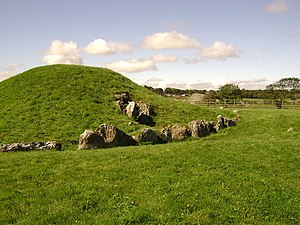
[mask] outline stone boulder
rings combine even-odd
[[[114,96],[116,101],[121,101],[119,100],[126,101],[131,101],[131,99],[128,92],[117,92]]]
[[[137,119],[140,114],[138,104],[137,106],[136,102],[132,101],[128,103],[124,112],[131,118],[135,120]]]
[[[154,144],[163,144],[164,142],[162,138],[161,138],[159,134],[155,133],[157,132],[149,128],[144,128],[139,138],[139,142],[144,142]]]
[[[225,125],[229,126],[227,127],[236,126],[236,121],[228,118],[225,118],[224,121]]]
[[[173,141],[180,141],[191,136],[191,131],[185,127],[184,127],[177,125],[173,125],[173,126],[165,128],[162,130],[160,135],[164,142],[167,143]]]
[[[161,132],[160,137],[161,135],[162,140],[166,143],[171,142],[172,140],[172,130],[169,128],[164,128]]]
[[[215,127],[217,131],[227,127],[236,126],[238,121],[239,121],[239,118],[237,118],[234,120],[227,118],[222,117],[224,116],[218,115],[217,118],[217,123]]]
[[[210,133],[217,133],[216,126],[215,127],[215,122],[213,121],[209,122],[208,123],[208,129]]]
[[[151,115],[155,114],[154,113],[151,106],[145,103],[132,101],[130,102],[129,102],[124,111],[128,116],[136,121],[141,124],[151,126],[155,126],[155,124],[156,124],[151,116]]]
[[[217,131],[227,127],[226,123],[225,125],[225,120],[223,116],[219,115],[217,117],[217,122],[216,126],[215,126]]]
[[[101,124],[96,130],[97,133],[104,138],[105,144],[109,147],[129,146],[137,144],[135,140],[131,137],[133,136],[128,135],[114,126],[105,124]]]
[[[132,101],[132,99],[130,97],[128,92],[120,92],[122,93],[117,93],[114,95],[117,107],[119,108],[119,110],[123,112],[130,101]]]
[[[216,133],[216,129],[214,127],[214,122],[209,122],[202,120],[196,120],[189,123],[189,129],[190,127],[192,137],[203,137],[208,135],[212,133]]]
[[[139,113],[142,114],[146,115],[147,116],[155,116],[155,113],[152,106],[146,103],[142,102],[138,102],[136,103],[139,110]]]
[[[172,139],[174,141],[180,141],[191,136],[191,131],[185,127],[179,126],[180,125],[175,125],[171,127]]]
[[[62,148],[62,146],[60,142],[54,141],[50,141],[48,142],[38,142],[24,143],[20,143],[6,144],[0,145],[0,152],[4,152],[21,151],[42,150],[54,150],[52,149],[61,150]]]
[[[79,143],[78,148],[79,150],[84,149],[91,149],[104,148],[106,147],[105,143],[104,138],[97,133],[97,132],[90,130],[86,130],[80,135],[79,139]]]
[[[80,135],[78,149],[86,149],[107,148],[126,146],[137,145],[137,142],[130,136],[115,127],[110,125],[102,124],[94,131],[89,130],[85,130],[83,134]]]
[[[142,113],[143,114],[140,114],[136,120],[139,124],[147,125],[152,127],[156,125],[156,124],[153,119],[153,118]]]
[[[143,102],[137,101],[133,101],[130,96],[128,92],[123,92],[121,93],[117,93],[114,95],[116,103],[117,106],[120,111],[126,114],[131,118],[141,124],[147,125],[150,126],[155,126],[155,122],[151,116],[155,116],[155,113],[151,105],[148,104]]]

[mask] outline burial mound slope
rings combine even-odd
[[[108,69],[102,68],[73,65],[52,65],[34,68],[17,75],[0,83],[0,143],[24,142],[57,140],[65,142],[75,142],[84,129],[94,129],[104,123],[113,125],[128,133],[133,134],[142,130],[146,126],[134,122],[117,108],[114,95],[117,93],[128,92],[132,98],[137,101],[141,101],[151,105],[155,111],[154,121],[156,122],[155,129],[160,129],[171,124],[186,124],[193,120],[205,119],[206,120],[214,120],[219,113],[226,114],[223,110],[213,110],[199,107],[182,102],[156,95],[147,89],[133,82],[122,75]]]

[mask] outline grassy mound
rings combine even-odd
[[[192,120],[197,119],[215,120],[216,117],[220,112],[199,107],[159,96],[138,85],[121,75],[108,69],[92,67],[69,65],[53,65],[34,68],[0,83],[0,143],[4,143],[26,141],[40,141],[53,140],[68,141],[77,140],[84,129],[94,129],[103,123],[114,125],[125,132],[133,133],[138,131],[144,127],[138,124],[128,125],[131,119],[119,112],[115,104],[114,95],[117,92],[128,91],[133,99],[143,101],[154,106],[157,116],[153,119],[157,122],[156,130],[166,125],[177,123],[182,124],[186,124]]]

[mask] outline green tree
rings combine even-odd
[[[300,90],[300,78],[292,77],[288,78],[283,78],[278,81],[277,81],[273,84],[272,84],[276,89],[281,90]]]
[[[217,97],[221,99],[241,99],[242,95],[242,91],[240,89],[238,85],[233,84],[229,83],[219,87]]]
[[[213,100],[217,98],[217,92],[214,90],[208,90],[210,91],[206,92],[205,97],[204,95],[203,100],[208,100],[209,101]]]
[[[272,98],[282,100],[287,97],[288,94],[298,93],[296,92],[300,91],[300,78],[292,77],[288,78],[283,78],[279,80],[274,83],[267,86],[266,88],[269,92]]]

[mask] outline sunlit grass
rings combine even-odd
[[[300,141],[298,111],[289,110],[241,110],[242,119],[238,126],[223,130],[218,134],[199,139],[193,139],[180,143],[84,151],[4,153],[0,155],[0,224],[300,224],[300,163]],[[294,132],[287,132],[288,127],[294,127]]]

